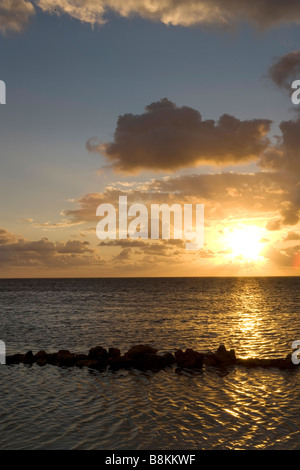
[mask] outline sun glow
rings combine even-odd
[[[262,247],[262,245],[260,241],[262,237],[261,228],[256,226],[248,226],[246,227],[231,229],[228,233],[226,240],[227,245],[230,251],[230,255],[234,258],[242,262],[249,261],[256,261],[263,260],[263,258],[260,254]]]

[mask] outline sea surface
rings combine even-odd
[[[173,367],[156,373],[133,370],[107,371],[103,372],[74,368],[27,366],[22,364],[10,366],[0,365],[0,449],[57,449],[154,450],[231,449],[300,449],[300,366],[291,372],[274,369],[247,369],[237,365],[221,370],[205,366],[201,372],[183,370],[178,374]],[[0,280],[0,340],[5,341],[8,354],[44,349],[53,352],[63,349],[87,353],[90,348],[97,345],[120,348],[122,352],[139,343],[148,344],[158,349],[161,353],[190,348],[200,351],[215,350],[222,342],[229,349],[234,348],[238,357],[285,357],[291,350],[292,341],[300,339],[300,278],[125,278],[119,279],[80,279]]]

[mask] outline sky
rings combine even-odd
[[[0,277],[213,276],[292,276],[300,274],[300,189],[299,182],[300,106],[291,103],[292,82],[300,77],[300,2],[261,0],[186,0],[132,0],[125,2],[117,0],[2,0],[0,7],[0,79],[6,83],[6,104],[0,104],[0,202]],[[119,196],[127,196],[129,204],[142,203],[150,209],[150,204],[204,204],[204,245],[197,250],[187,250],[182,239],[98,239],[96,229],[100,219],[96,214],[99,204],[111,204],[118,209]]]

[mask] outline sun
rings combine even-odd
[[[230,251],[230,255],[234,258],[242,262],[249,261],[258,261],[264,259],[260,254],[262,247],[262,245],[260,241],[262,237],[261,228],[256,226],[247,226],[233,229],[227,232],[226,243]]]

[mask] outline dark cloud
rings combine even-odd
[[[277,137],[277,141],[275,145],[269,147],[262,156],[258,163],[261,168],[265,170],[271,170],[275,174],[282,178],[282,182],[280,185],[283,191],[282,200],[278,208],[282,218],[270,223],[269,228],[279,230],[282,225],[294,225],[298,223],[300,219],[300,128],[300,116],[293,120],[283,121],[280,125],[281,135]]]
[[[271,79],[275,85],[290,92],[291,88],[292,82],[300,77],[300,50],[294,51],[287,54],[278,59],[269,69],[268,74]]]
[[[91,152],[98,152],[106,157],[116,171],[131,173],[149,169],[156,171],[166,170],[172,171],[201,164],[224,166],[231,164],[243,164],[252,160],[256,160],[269,144],[266,135],[270,131],[271,120],[257,119],[243,121],[224,113],[218,121],[210,120],[203,120],[201,114],[196,110],[187,106],[179,107],[165,98],[146,106],[145,113],[139,115],[127,114],[119,117],[114,136],[114,141],[109,143],[95,143],[90,139],[87,143],[87,149]]]
[[[11,234],[5,229],[0,229],[0,264],[2,268],[8,267],[19,267],[17,266],[30,267],[34,266],[38,267],[65,268],[80,266],[87,266],[100,263],[101,259],[96,254],[94,250],[89,247],[89,243],[85,241],[70,240],[65,242],[51,242],[46,238],[36,241],[29,241],[21,237],[17,238],[15,235]]]
[[[35,13],[35,10],[33,6],[29,1],[21,0],[1,0],[0,5],[0,31],[3,35],[9,32],[21,32],[28,23],[31,18]]]
[[[283,241],[291,241],[300,240],[300,233],[295,232],[293,231],[289,231],[287,235],[283,238]]]
[[[297,116],[296,120],[282,121],[280,125],[281,135],[277,137],[277,142],[274,146],[270,146],[264,153],[259,161],[259,165],[264,169],[291,172],[298,176],[300,172],[300,117]]]

